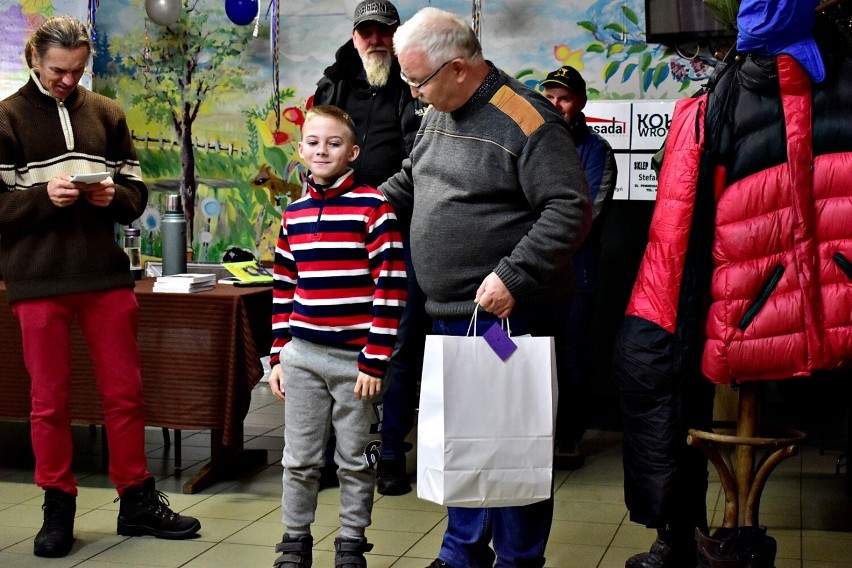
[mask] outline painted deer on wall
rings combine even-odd
[[[286,203],[281,203],[281,195],[288,196],[289,204],[298,199],[302,196],[303,186],[299,184],[288,182],[276,175],[268,164],[262,164],[259,171],[252,180],[251,184],[254,188],[268,192],[269,200],[273,207],[286,207]]]

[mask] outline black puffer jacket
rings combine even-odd
[[[714,162],[725,167],[727,172],[725,185],[730,185],[752,174],[785,162],[787,158],[787,138],[779,88],[778,71],[775,57],[746,55],[740,55],[738,63],[721,75],[713,92],[707,112],[706,131],[708,157]],[[826,78],[822,83],[814,85],[812,90],[813,140],[813,156],[852,151],[852,138],[849,134],[852,123],[852,53],[846,54],[838,50],[837,39],[825,34],[817,36],[826,69]]]
[[[349,113],[356,125],[357,142],[362,152],[353,165],[360,182],[376,187],[400,170],[402,161],[410,154],[423,112],[423,105],[412,97],[410,88],[401,80],[398,62],[394,61],[387,84],[381,88],[372,87],[367,83],[362,61],[351,39],[337,50],[335,62],[324,71],[324,76],[318,81],[313,105],[335,105]]]

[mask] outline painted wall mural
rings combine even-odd
[[[126,110],[151,196],[147,211],[135,224],[142,228],[144,253],[160,255],[160,219],[167,193],[181,193],[185,202],[194,260],[217,263],[229,249],[240,247],[265,260],[271,260],[282,208],[300,193],[306,171],[297,154],[300,127],[323,69],[334,60],[335,51],[352,36],[352,16],[357,0],[258,0],[256,14],[233,14],[234,0],[165,0],[166,9],[179,4],[179,16],[164,12],[148,17],[144,0],[112,0],[97,3],[95,26],[98,53],[93,64],[94,90],[116,99]],[[692,94],[712,70],[715,60],[700,53],[684,54],[644,40],[644,0],[482,0],[478,21],[485,56],[501,68],[535,88],[548,72],[566,63],[579,69],[587,81],[591,100],[672,99]],[[472,0],[393,0],[403,20],[429,4],[472,19]],[[87,0],[0,0],[0,14],[38,4],[86,13]],[[0,80],[23,81],[0,66]],[[239,8],[256,3],[240,0]]]
[[[29,76],[23,55],[23,45],[32,32],[48,18],[54,15],[65,14],[73,15],[85,21],[87,13],[87,4],[79,0],[0,0],[0,73],[0,99],[14,93],[27,81]],[[91,86],[91,75],[84,77],[84,85]]]

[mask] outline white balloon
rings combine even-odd
[[[176,22],[180,17],[183,9],[182,0],[146,0],[145,4],[148,17],[154,22],[162,26],[167,26]]]

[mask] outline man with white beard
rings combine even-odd
[[[352,117],[356,127],[356,141],[362,152],[353,165],[357,176],[365,183],[377,187],[400,169],[402,161],[410,153],[423,111],[422,105],[412,97],[410,90],[401,78],[399,65],[393,53],[393,35],[400,22],[397,10],[392,3],[385,0],[363,0],[355,9],[352,39],[338,49],[335,62],[324,71],[324,76],[318,81],[313,105],[334,105],[344,110]]]
[[[410,155],[425,106],[411,95],[411,90],[401,77],[401,71],[393,50],[393,36],[400,23],[398,11],[391,2],[384,0],[364,0],[356,6],[353,16],[354,23],[352,38],[337,50],[335,62],[324,71],[324,76],[318,81],[313,105],[335,105],[348,113],[355,123],[357,143],[361,154],[352,164],[358,181],[377,187],[400,170],[403,160]],[[411,448],[404,440],[413,427],[416,404],[416,385],[421,373],[425,336],[432,326],[424,309],[425,297],[418,285],[410,263],[407,238],[405,248],[408,276],[408,302],[398,332],[398,343],[394,352],[384,395],[384,416],[382,430],[382,448],[378,463],[377,491],[384,495],[401,495],[411,491],[405,452]],[[327,450],[319,486],[326,487],[337,485],[336,465],[333,460],[334,444],[333,432]]]

